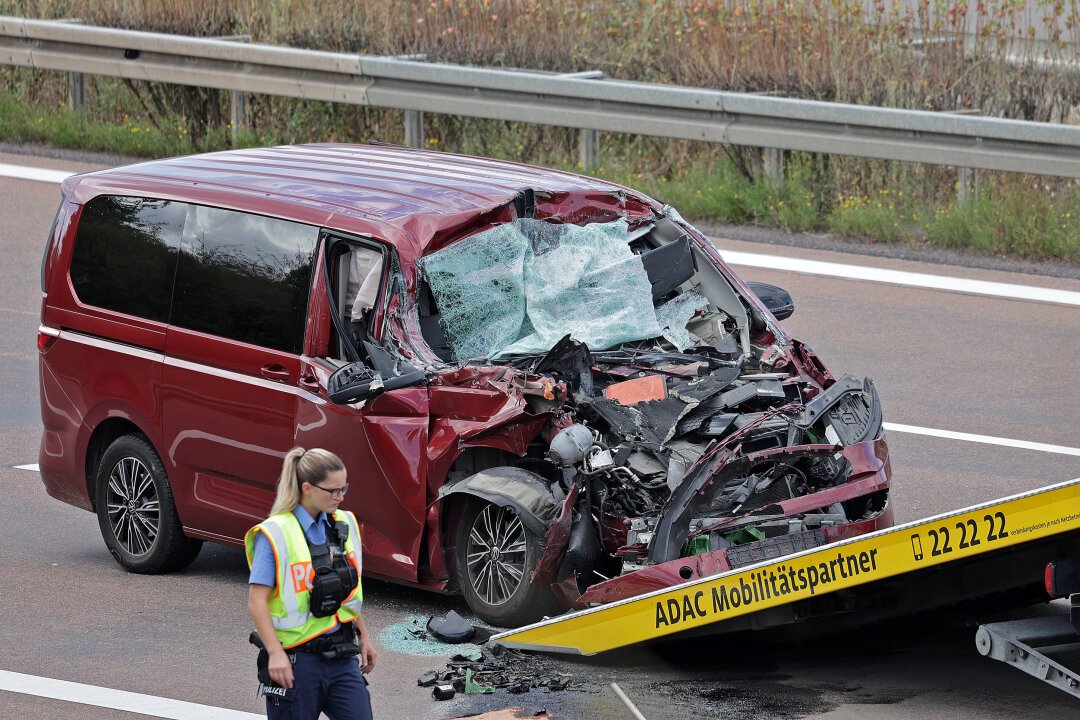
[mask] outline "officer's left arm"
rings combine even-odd
[[[367,673],[373,670],[376,663],[376,651],[373,643],[364,623],[362,616],[358,614],[354,621],[360,651],[359,655],[362,672]]]

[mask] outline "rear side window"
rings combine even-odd
[[[83,303],[160,322],[168,322],[174,269],[188,206],[183,203],[141,198],[103,196],[92,199],[83,208],[72,256],[70,275],[76,294]]]
[[[173,325],[279,350],[299,354],[302,350],[307,303],[319,228],[303,224],[217,208],[190,205],[191,211],[185,226],[177,269],[172,318]]]

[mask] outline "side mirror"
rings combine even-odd
[[[794,304],[790,295],[786,290],[771,284],[760,282],[747,282],[748,286],[769,310],[777,320],[783,320],[791,316],[794,310]]]
[[[380,374],[374,371],[362,362],[355,362],[340,368],[333,373],[328,380],[327,385],[328,396],[332,403],[341,405],[350,404],[373,397],[385,390],[385,384]]]
[[[363,362],[354,362],[335,371],[328,380],[327,386],[329,399],[336,404],[349,404],[376,397],[384,392],[398,389],[421,383],[425,377],[424,371],[405,362],[397,360],[382,348],[365,340],[364,344],[374,369]]]

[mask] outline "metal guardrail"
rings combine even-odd
[[[731,144],[1064,177],[1080,177],[1080,127],[752,95],[693,88],[558,75],[537,72],[481,68],[86,26],[79,24],[0,16],[0,64],[100,75],[425,112]]]

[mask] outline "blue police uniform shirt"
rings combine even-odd
[[[276,586],[276,561],[272,546],[264,533],[260,532],[256,534],[253,552],[251,571],[249,577],[249,584],[258,584],[272,587]],[[325,512],[320,512],[317,518],[313,519],[310,514],[302,505],[298,505],[293,512],[310,544],[321,545],[327,541],[327,531],[330,526],[331,521]],[[339,626],[336,624],[326,632],[333,632]]]
[[[253,552],[251,571],[249,577],[249,584],[259,584],[271,587],[276,586],[276,562],[272,546],[264,533],[260,532],[256,536]],[[313,519],[310,514],[301,504],[292,511],[310,544],[321,545],[326,542],[326,533],[331,521],[325,512],[319,512],[317,519]]]

